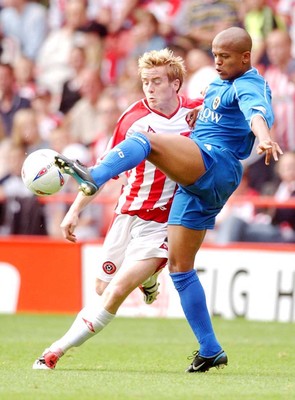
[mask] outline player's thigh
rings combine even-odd
[[[159,135],[152,133],[147,134],[151,143],[151,147],[152,149],[148,159],[151,162],[164,172],[168,176],[173,180],[185,186],[194,183],[198,178],[204,174],[205,168],[200,150],[197,144],[191,139],[180,135],[166,134]]]
[[[103,299],[103,305],[106,310],[112,313],[116,313],[118,309],[123,302],[130,293],[153,274],[158,267],[162,264],[165,259],[157,258],[150,258],[152,259],[141,260],[133,263],[127,264],[121,268],[106,288],[103,294],[102,301]]]
[[[113,222],[111,227],[103,243],[102,252],[96,275],[96,278],[102,281],[107,283],[111,281],[121,267],[125,254],[127,248],[131,239],[131,231],[134,218],[128,215],[118,215]]]
[[[163,263],[167,259],[155,257],[150,259],[139,260],[128,263],[124,263],[112,281],[110,282],[109,287],[110,289],[115,286],[120,287],[120,292],[125,293],[123,294],[129,293],[128,294],[141,284],[152,275]]]
[[[207,230],[197,230],[186,228],[182,226],[178,225],[169,225],[168,228],[169,257],[169,261],[168,263],[170,272],[186,272],[194,268],[194,263],[196,254],[200,247],[204,239]]]

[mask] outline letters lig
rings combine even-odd
[[[219,275],[220,271],[216,268],[209,269],[203,266],[197,268],[199,276],[202,275],[206,275],[209,280],[210,290],[211,296],[208,298],[210,306],[210,311],[211,315],[224,317],[222,316],[241,317],[247,317],[249,304],[249,294],[247,289],[249,273],[246,269],[241,268],[231,272],[228,276],[227,283],[228,281],[228,287],[226,290]],[[220,293],[222,293],[222,300],[221,302]]]

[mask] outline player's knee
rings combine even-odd
[[[112,296],[113,298],[116,302],[126,298],[129,293],[127,292],[126,288],[122,285],[114,285],[112,288]]]
[[[119,308],[118,307],[125,299],[129,293],[122,285],[113,284],[113,281],[112,284],[108,286],[105,290],[103,295],[104,299],[108,306],[108,310],[109,309]]]
[[[168,265],[169,272],[172,273],[181,272],[181,266],[175,263],[171,262],[169,262]]]
[[[193,263],[191,262],[185,261],[169,260],[168,266],[169,270],[170,273],[187,272],[193,269],[194,267]]]

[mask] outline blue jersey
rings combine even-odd
[[[240,77],[232,81],[226,80],[216,79],[210,84],[206,93],[202,109],[199,113],[195,128],[190,137],[197,142],[201,142],[228,149],[239,159],[244,159],[249,156],[254,143],[255,137],[251,130],[251,122],[253,117],[258,114],[264,118],[269,128],[272,126],[274,119],[271,103],[271,93],[268,84],[255,68],[253,68]]]

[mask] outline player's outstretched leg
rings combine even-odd
[[[74,161],[69,159],[63,155],[59,154],[60,155],[55,156],[55,164],[62,172],[70,175],[78,182],[80,186],[80,190],[87,196],[95,194],[99,188],[96,184],[90,173],[90,170],[85,166],[81,164],[78,160]]]
[[[116,177],[122,173],[135,167],[148,157],[151,150],[151,145],[149,140],[143,133],[135,132],[132,136],[124,140],[118,145],[113,148],[102,160],[99,165],[89,169],[82,165],[77,161],[70,160],[62,155],[55,156],[55,165],[62,170],[61,171],[70,175],[79,183],[81,191],[87,196],[92,195],[105,183],[112,178]]]
[[[46,370],[53,370],[59,360],[67,351],[73,347],[77,347],[97,334],[114,319],[115,315],[110,313],[101,306],[97,306],[96,304],[92,304],[83,308],[77,315],[73,323],[67,332],[59,339],[50,345],[34,363],[33,365],[33,369]]]

